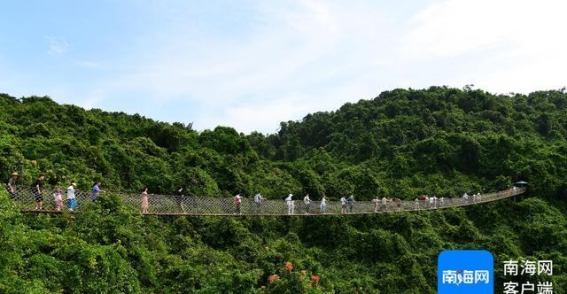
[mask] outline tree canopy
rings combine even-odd
[[[561,90],[540,91],[528,94],[494,94],[470,88],[431,87],[423,90],[399,89],[384,92],[374,99],[345,104],[336,111],[307,114],[301,121],[282,122],[276,134],[243,134],[226,125],[198,132],[189,124],[160,122],[141,116],[58,104],[48,97],[15,97],[0,93],[0,170],[6,179],[13,170],[22,174],[17,183],[29,185],[39,173],[45,173],[48,184],[77,182],[79,189],[88,190],[97,179],[110,191],[140,192],[146,185],[152,193],[173,194],[176,188],[184,185],[192,196],[228,197],[241,192],[246,198],[259,192],[267,198],[283,200],[287,194],[308,194],[317,201],[324,193],[331,201],[352,193],[360,201],[385,196],[411,200],[421,194],[445,196],[505,189],[521,179],[530,183],[528,197],[467,208],[414,213],[304,218],[257,217],[253,218],[177,217],[144,217],[122,206],[119,198],[111,193],[95,204],[87,204],[81,214],[45,215],[21,215],[3,190],[0,196],[0,293],[313,293],[436,293],[436,257],[443,249],[484,248],[494,253],[497,264],[510,259],[549,259],[555,262],[554,276],[542,278],[552,280],[556,293],[567,292],[567,221],[566,215],[567,189],[567,93]],[[502,279],[501,269],[497,269],[497,279]]]

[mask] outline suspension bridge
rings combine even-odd
[[[284,200],[269,199],[256,204],[252,198],[243,197],[239,210],[233,198],[202,197],[188,196],[156,195],[148,194],[148,211],[143,215],[179,215],[212,216],[261,216],[265,215],[282,216],[312,216],[350,214],[369,214],[403,212],[443,209],[454,207],[460,207],[480,204],[510,198],[527,192],[525,187],[516,187],[506,190],[484,194],[474,197],[438,198],[434,200],[415,199],[410,201],[381,199],[375,199],[371,201],[355,201],[352,205],[352,209],[348,203],[345,210],[340,201],[326,201],[326,207],[323,212],[320,201],[312,201],[307,205],[301,200],[295,200],[290,203]],[[29,191],[29,187],[19,187],[12,197],[23,213],[62,213],[69,210],[64,203],[62,210],[56,210],[54,198],[51,193],[43,194],[44,201],[43,210],[34,209],[36,205],[34,195]],[[142,198],[140,194],[112,193],[122,199],[125,206],[135,211],[141,211]],[[77,190],[75,194],[78,206],[72,213],[80,212],[87,204],[92,202],[91,193]],[[105,192],[99,197],[104,197],[104,193],[112,192]],[[65,204],[65,193],[63,199]],[[293,205],[291,210],[289,204]]]

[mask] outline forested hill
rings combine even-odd
[[[530,181],[530,191],[540,196],[561,198],[566,187],[563,175],[567,174],[567,94],[562,91],[545,91],[528,94],[494,95],[481,90],[432,87],[426,90],[398,89],[384,92],[374,99],[345,104],[337,111],[308,114],[302,121],[282,122],[278,134],[238,134],[233,128],[220,126],[213,130],[193,131],[190,124],[157,122],[141,116],[85,109],[70,105],[59,105],[47,97],[14,98],[6,94],[0,95],[0,166],[3,177],[15,169],[24,174],[20,182],[29,183],[39,172],[45,172],[51,184],[72,179],[79,181],[79,187],[88,187],[94,179],[101,179],[106,187],[117,190],[136,191],[147,185],[155,193],[171,193],[178,185],[185,185],[193,195],[230,196],[237,192],[250,195],[260,192],[270,198],[283,197],[289,193],[309,193],[316,198],[325,193],[331,198],[353,193],[360,199],[369,199],[377,195],[395,196],[410,199],[421,193],[445,195],[476,191],[489,191],[505,188],[516,180]]]
[[[327,190],[336,182],[338,194],[352,191],[360,196],[376,194],[399,194],[409,197],[423,191],[444,194],[469,190],[503,188],[516,180],[525,180],[531,183],[531,191],[542,195],[564,197],[565,183],[567,156],[567,95],[563,90],[535,92],[526,96],[521,94],[495,95],[479,90],[432,87],[427,90],[411,90],[400,89],[384,92],[372,100],[362,100],[354,104],[347,103],[336,112],[321,112],[307,115],[302,121],[282,123],[279,133],[267,136],[267,145],[260,134],[249,135],[250,142],[263,157],[278,161],[293,162],[295,173],[303,173],[302,182],[304,186]]]
[[[436,293],[438,254],[446,249],[487,249],[495,255],[495,293],[503,293],[504,282],[552,283],[554,293],[567,293],[567,220],[565,207],[567,158],[567,95],[562,91],[548,91],[522,95],[495,95],[478,90],[433,87],[427,90],[395,90],[382,93],[378,98],[345,105],[335,112],[308,114],[302,121],[282,123],[278,134],[239,134],[230,126],[199,132],[182,123],[166,124],[136,115],[83,109],[70,105],[60,105],[47,97],[18,98],[0,94],[0,170],[3,177],[16,170],[22,175],[17,184],[29,185],[39,173],[45,173],[48,184],[78,182],[78,190],[89,190],[94,180],[102,180],[105,191],[96,203],[79,203],[80,213],[44,214],[22,214],[3,188],[0,194],[0,293],[411,293]],[[330,201],[352,192],[358,201],[383,196],[412,199],[421,194],[444,196],[495,190],[509,187],[517,180],[529,181],[527,196],[468,207],[403,213],[301,217],[237,217],[145,216],[124,206],[121,198],[111,191],[139,191],[147,185],[151,193],[172,194],[177,185],[185,185],[190,194],[225,198],[241,191],[246,198],[260,191],[267,198],[282,199],[289,193],[309,193],[315,201],[325,192]],[[504,276],[502,263],[511,260],[523,261],[553,260],[553,276],[537,275]]]

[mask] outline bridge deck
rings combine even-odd
[[[515,188],[497,192],[484,194],[479,198],[475,199],[471,197],[467,200],[461,197],[452,199],[438,199],[436,203],[427,203],[423,201],[402,201],[398,203],[394,201],[388,202],[384,205],[382,201],[375,202],[371,201],[355,201],[351,212],[347,204],[346,212],[342,213],[341,203],[337,201],[327,201],[326,211],[323,212],[319,201],[314,201],[308,206],[300,200],[293,201],[295,208],[289,212],[287,204],[284,200],[266,200],[258,205],[251,199],[243,198],[240,208],[240,214],[237,210],[233,198],[197,197],[186,196],[181,198],[168,195],[149,195],[149,210],[143,215],[150,215],[163,216],[167,215],[178,216],[198,215],[203,216],[266,216],[270,215],[289,216],[314,216],[352,214],[362,215],[368,214],[402,212],[440,209],[473,205],[504,199],[525,193],[525,188]],[[15,200],[20,205],[22,213],[63,213],[56,210],[52,195],[44,195],[44,210],[34,210],[35,205],[33,195],[23,189],[19,189],[25,192],[16,194]],[[123,200],[125,205],[133,209],[141,211],[141,196],[134,194],[118,194]],[[76,196],[79,207],[75,212],[80,212],[81,205],[91,201],[89,193],[76,192]],[[62,210],[67,211],[66,205]]]

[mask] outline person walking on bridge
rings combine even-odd
[[[52,195],[53,195],[56,209],[57,211],[61,211],[61,210],[63,206],[63,201],[62,197],[63,191],[60,186],[60,182],[58,182],[55,190]]]
[[[377,196],[371,201],[374,205],[374,212],[377,213],[379,208],[380,200],[379,196]]]
[[[97,199],[99,194],[102,190],[100,189],[101,181],[96,181],[92,189],[92,200],[94,203]]]
[[[77,205],[77,203],[75,195],[75,191],[76,183],[74,182],[72,182],[70,186],[67,189],[67,203],[68,209],[69,211],[73,211],[76,209]]]
[[[239,192],[238,194],[236,194],[234,198],[235,200],[236,214],[242,215],[241,214],[241,207],[242,197]]]
[[[347,209],[346,211],[346,198],[347,197],[343,196],[340,198],[341,206],[341,212],[342,214],[346,213]]]
[[[45,178],[44,174],[40,174],[39,176],[31,187],[31,190],[34,196],[36,204],[36,210],[43,210],[43,193],[42,188],[43,184],[42,183]]]
[[[262,212],[262,204],[264,200],[264,199],[261,194],[262,193],[257,193],[254,197],[255,210],[257,214],[263,213]]]
[[[288,210],[288,214],[294,214],[294,207],[293,194],[289,194],[287,198],[285,199],[287,206]]]
[[[181,212],[185,212],[185,209],[183,204],[184,200],[184,187],[182,186],[180,186],[176,191],[174,196],[176,204]]]
[[[17,195],[16,180],[17,180],[19,176],[18,172],[13,172],[6,182],[6,188],[9,194],[9,197],[13,200],[17,200]]]
[[[310,213],[310,209],[311,199],[309,198],[309,194],[306,194],[306,195],[303,200],[305,208],[305,213],[308,214]]]
[[[354,201],[354,196],[352,195],[350,195],[347,200],[349,208],[349,212],[352,213],[353,211],[353,207],[355,200]]]
[[[323,193],[323,195],[321,199],[320,208],[322,213],[325,214],[326,212],[326,197]]]
[[[145,187],[141,194],[141,206],[142,212],[143,214],[148,213],[149,204],[148,193],[148,189],[149,188]]]

